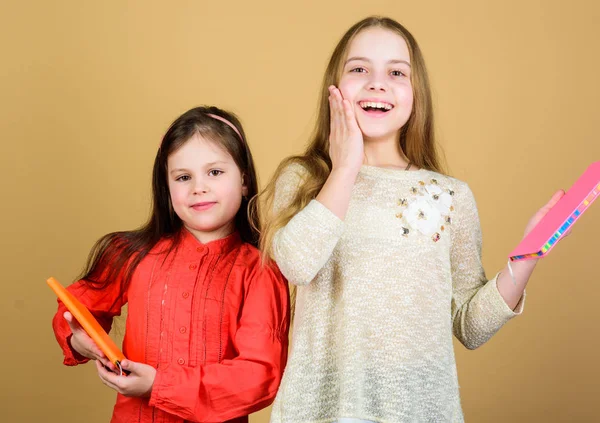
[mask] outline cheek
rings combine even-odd
[[[187,198],[187,191],[182,185],[178,184],[170,184],[169,187],[171,201],[174,207],[176,207],[186,202]]]
[[[231,203],[236,203],[239,199],[241,202],[242,193],[242,189],[241,185],[231,185],[224,187],[223,186],[222,195],[229,199]]]
[[[350,79],[342,79],[339,84],[339,89],[344,99],[348,99],[352,103],[356,96],[360,88],[358,81]]]
[[[229,208],[236,208],[236,212],[241,202],[243,193],[243,189],[240,183],[237,183],[229,181],[228,183],[223,185],[219,187],[219,197],[227,202]]]
[[[397,92],[396,96],[403,105],[412,107],[414,98],[413,93],[412,87],[410,84],[406,84],[398,87],[396,91]]]

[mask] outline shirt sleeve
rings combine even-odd
[[[276,395],[287,360],[289,321],[289,295],[287,282],[274,265],[261,267],[256,271],[248,285],[247,293],[244,299],[234,343],[238,354],[235,358],[223,360],[219,363],[190,367],[168,365],[157,370],[150,400],[150,405],[187,420],[196,421],[225,421],[255,412],[271,404]]]
[[[278,230],[273,239],[273,256],[283,273],[290,283],[297,285],[306,285],[310,283],[321,269],[328,261],[344,230],[344,223],[326,207],[316,200],[312,200],[309,204],[297,213],[285,226]],[[287,167],[276,182],[276,189],[274,207],[276,213],[291,203],[306,171],[301,165],[295,164]]]
[[[95,317],[106,332],[109,333],[112,325],[113,317],[120,315],[122,306],[126,303],[126,293],[121,294],[121,281],[119,280],[109,283],[104,289],[96,289],[84,280],[80,280],[67,287],[67,290],[77,298],[91,313]],[[63,364],[70,366],[86,363],[89,359],[82,356],[73,349],[70,342],[72,335],[71,329],[63,316],[64,312],[68,311],[65,305],[58,299],[58,309],[53,319],[52,324],[55,336],[61,349],[62,349],[64,357]]]
[[[453,331],[456,337],[469,349],[474,349],[484,344],[510,319],[522,313],[524,305],[525,293],[514,310],[510,309],[500,294],[497,288],[497,274],[492,280],[487,280],[481,261],[482,241],[481,228],[476,204],[473,194],[467,184],[462,183],[457,187],[454,202],[456,210],[453,228],[453,236],[450,254],[453,289],[452,309]]]

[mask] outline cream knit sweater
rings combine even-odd
[[[524,300],[513,311],[506,304],[496,288],[496,278],[487,281],[481,262],[481,233],[476,203],[467,184],[431,171],[405,171],[363,166],[358,175],[345,221],[339,219],[318,201],[313,200],[276,234],[273,242],[274,256],[283,274],[298,287],[291,353],[272,412],[271,422],[300,423],[332,422],[341,417],[357,418],[385,423],[414,422],[463,422],[452,339],[452,333],[469,349],[483,344],[511,318],[522,312]],[[304,168],[296,164],[288,167],[276,183],[275,209],[280,209],[292,199],[305,173]]]

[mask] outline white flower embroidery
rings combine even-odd
[[[412,230],[417,231],[427,236],[433,236],[432,238],[435,242],[439,240],[440,236],[438,231],[444,231],[444,223],[449,223],[449,214],[453,210],[452,203],[452,189],[444,190],[437,185],[437,180],[436,183],[426,185],[421,182],[419,189],[413,187],[412,192],[415,196],[407,201],[404,199],[399,200],[399,205],[406,208],[396,217],[401,217],[405,225]]]
[[[419,196],[409,204],[406,210],[403,214],[403,217],[406,223],[410,228],[423,234],[429,236],[435,233],[440,227],[442,220],[442,216],[439,210],[428,200],[427,196]]]
[[[431,203],[433,205],[439,210],[441,214],[446,215],[450,212],[450,208],[452,204],[452,197],[449,193],[442,190],[439,186],[435,185],[425,185],[424,189],[426,193],[425,195]]]

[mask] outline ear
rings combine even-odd
[[[242,196],[247,198],[248,194],[247,178],[245,174],[243,174],[242,177]]]

